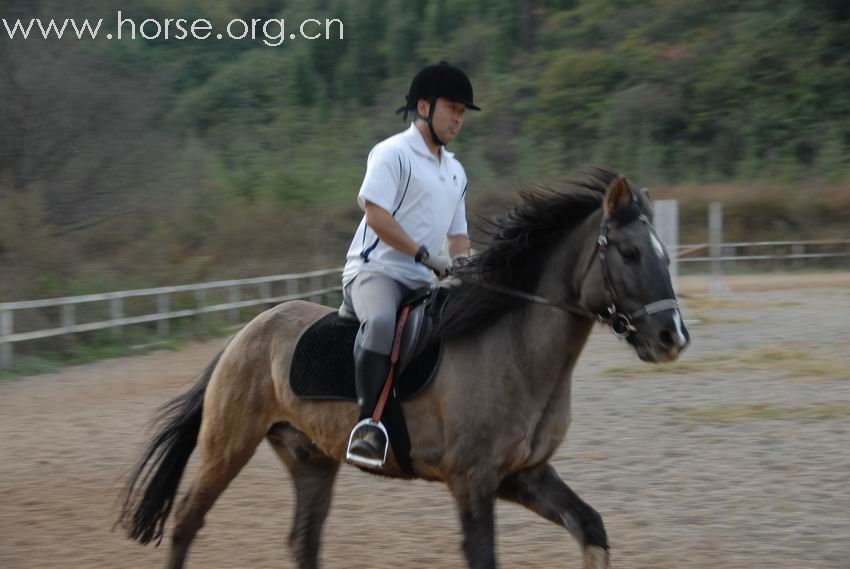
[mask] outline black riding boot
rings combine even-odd
[[[360,421],[372,416],[386,382],[391,366],[390,356],[359,348],[355,348],[355,383],[360,411]],[[384,433],[376,426],[365,424],[357,428],[349,449],[349,453],[369,459],[382,461],[387,443]]]

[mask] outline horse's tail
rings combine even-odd
[[[223,349],[212,361],[192,388],[163,406],[153,422],[161,425],[157,433],[148,445],[141,459],[132,472],[125,492],[123,508],[118,523],[127,530],[128,537],[146,545],[155,539],[158,545],[163,536],[164,525],[174,503],[179,483],[190,456],[196,445],[201,424],[204,396],[211,377],[224,351]]]

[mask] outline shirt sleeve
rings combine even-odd
[[[465,199],[468,183],[465,183],[461,198],[456,209],[451,223],[449,228],[448,235],[451,236],[467,235],[468,233],[467,222],[465,208]]]
[[[397,198],[401,177],[401,162],[400,157],[394,149],[379,145],[373,148],[368,157],[366,174],[358,194],[357,201],[361,209],[365,211],[366,199],[391,213]]]

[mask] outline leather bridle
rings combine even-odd
[[[679,309],[679,305],[675,297],[662,299],[648,304],[633,312],[628,313],[620,309],[622,302],[618,303],[615,289],[612,283],[610,268],[607,261],[608,239],[608,233],[611,226],[618,223],[604,217],[594,252],[594,255],[599,257],[603,279],[603,292],[605,297],[607,314],[595,314],[599,321],[607,323],[618,338],[626,338],[637,331],[632,322],[646,316],[667,310]],[[635,218],[619,223],[622,227],[636,220],[646,224],[654,235],[654,229],[645,215],[640,214]],[[580,282],[583,283],[590,269],[588,268]]]
[[[635,221],[639,221],[646,224],[654,231],[651,224],[645,215],[638,213],[624,219],[614,220],[607,216],[603,217],[594,251],[579,282],[579,290],[590,272],[594,259],[599,258],[603,280],[603,291],[607,307],[602,312],[594,312],[576,304],[556,302],[544,297],[480,281],[460,279],[462,282],[527,301],[548,306],[607,324],[617,338],[627,338],[638,331],[633,322],[643,317],[667,310],[679,309],[679,305],[675,298],[667,298],[648,304],[633,312],[625,312],[613,286],[607,254],[609,242],[608,235],[610,228],[615,225],[623,227]]]

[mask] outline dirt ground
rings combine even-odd
[[[707,282],[691,277],[682,280],[687,317],[701,322],[690,327],[693,345],[679,362],[663,368],[644,363],[603,329],[596,330],[574,377],[574,416],[569,436],[553,462],[564,479],[603,515],[611,542],[614,568],[742,568],[847,569],[850,561],[850,278],[798,277],[732,281],[732,292],[724,298],[706,298]],[[163,566],[167,548],[140,547],[111,530],[123,473],[137,460],[153,410],[181,391],[221,347],[218,340],[174,352],[165,351],[68,368],[57,373],[0,383],[0,562],[2,568],[135,568]],[[447,491],[438,484],[385,481],[346,467],[341,472],[325,534],[323,555],[324,567],[369,568],[462,567],[458,521]],[[293,493],[285,471],[265,443],[211,512],[190,557],[189,566],[212,569],[295,567],[285,543],[293,510]],[[579,549],[566,532],[515,506],[501,503],[496,516],[501,567],[581,567]]]

